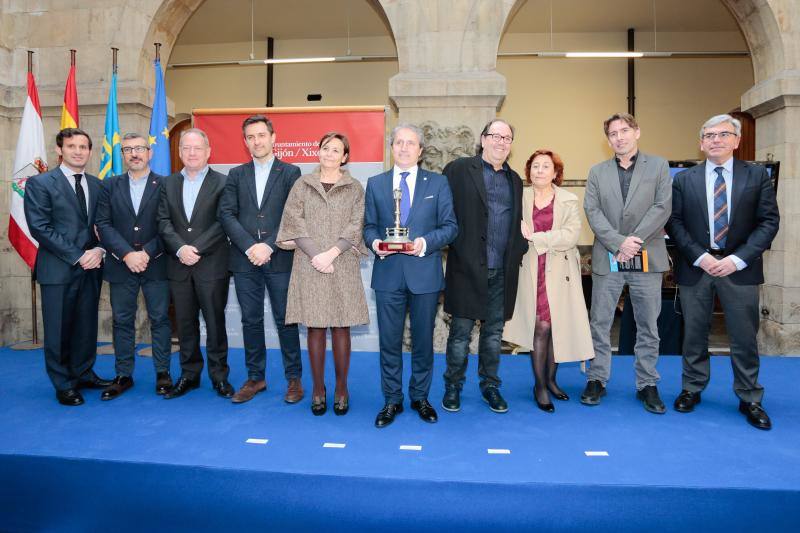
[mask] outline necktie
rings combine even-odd
[[[400,204],[401,224],[405,224],[407,220],[410,211],[411,205],[410,190],[407,182],[407,178],[410,173],[411,172],[405,171],[400,173],[401,180],[400,183],[400,187],[402,194]]]
[[[84,191],[81,185],[82,174],[74,174],[75,184],[75,189],[76,195],[80,208],[82,214],[84,218],[88,220],[88,215],[87,210],[86,199]]]
[[[728,230],[728,211],[726,185],[723,175],[723,167],[717,167],[714,169],[717,174],[714,189],[714,242],[720,249],[724,249],[726,245],[726,238]]]

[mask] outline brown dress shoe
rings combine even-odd
[[[287,389],[286,393],[284,397],[285,402],[291,404],[296,403],[302,400],[304,396],[304,392],[302,384],[300,378],[294,378],[289,380]]]
[[[232,396],[231,401],[234,403],[243,403],[249,401],[257,394],[267,389],[265,380],[256,381],[252,380],[247,380],[237,392]]]

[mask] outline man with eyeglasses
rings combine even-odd
[[[172,388],[163,395],[165,399],[177,398],[198,387],[204,363],[200,347],[199,314],[201,310],[206,326],[206,350],[208,361],[208,374],[218,395],[230,399],[235,392],[228,380],[229,368],[227,361],[228,346],[225,325],[225,315],[229,286],[229,242],[217,217],[219,204],[226,182],[225,176],[207,166],[211,151],[207,135],[201,129],[191,128],[180,133],[179,152],[184,169],[165,178],[162,188],[158,211],[159,229],[167,255],[167,273],[175,309],[180,349],[181,375]]]
[[[492,119],[482,130],[476,156],[456,159],[447,165],[443,172],[448,179],[453,197],[453,205],[459,228],[455,241],[450,244],[447,260],[444,310],[452,315],[446,355],[447,367],[444,375],[445,389],[442,405],[446,411],[460,411],[460,395],[465,379],[471,334],[476,320],[481,321],[478,371],[482,396],[493,412],[506,413],[509,407],[499,391],[501,383],[498,373],[504,322],[513,315],[516,298],[520,261],[529,246],[519,230],[522,217],[522,182],[519,176],[507,163],[514,134],[512,126],[504,120]]]
[[[170,374],[171,328],[168,315],[169,299],[169,287],[166,274],[166,259],[162,242],[158,234],[158,206],[163,177],[151,171],[149,165],[151,154],[147,139],[139,133],[126,133],[121,140],[121,149],[128,172],[121,175],[109,177],[104,180],[98,205],[96,223],[101,243],[110,255],[103,271],[103,277],[109,284],[113,323],[113,336],[116,376],[113,381],[101,394],[101,400],[113,400],[133,386],[135,327],[138,294],[141,290],[144,295],[151,330],[153,362],[156,374],[156,394],[163,395],[173,386]]]
[[[626,113],[617,113],[608,118],[603,125],[607,141],[614,153],[613,157],[592,167],[587,180],[584,202],[584,207],[589,224],[595,236],[592,252],[592,293],[590,315],[590,327],[596,356],[587,372],[587,385],[580,399],[583,404],[593,406],[599,404],[611,375],[611,355],[610,332],[617,305],[623,288],[627,285],[636,325],[636,342],[634,347],[636,396],[648,412],[662,415],[666,410],[656,387],[660,377],[656,369],[659,353],[659,337],[657,321],[661,308],[662,273],[670,269],[663,229],[671,212],[671,182],[667,160],[639,151],[640,129],[634,117]],[[626,269],[625,264],[634,264],[634,268]]]
[[[687,413],[693,411],[710,379],[708,340],[715,295],[719,297],[725,316],[730,343],[730,356],[734,378],[734,391],[739,399],[739,410],[755,428],[771,430],[771,420],[761,405],[764,389],[758,382],[759,362],[757,335],[760,321],[759,304],[759,285],[764,282],[762,256],[779,230],[779,212],[774,188],[765,167],[736,160],[733,155],[740,142],[741,122],[729,115],[719,115],[709,119],[700,129],[700,148],[707,156],[707,161],[677,174],[673,186],[672,214],[668,226],[669,235],[675,242],[679,253],[675,268],[684,320],[682,391],[673,405],[678,412]]]

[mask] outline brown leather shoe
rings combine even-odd
[[[243,403],[249,401],[257,394],[267,389],[265,380],[256,381],[252,380],[247,380],[237,392],[233,396],[230,400],[234,403]]]
[[[287,389],[286,393],[284,397],[285,402],[291,404],[296,403],[302,400],[304,396],[304,392],[302,384],[300,378],[294,378],[289,380]]]

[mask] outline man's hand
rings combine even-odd
[[[705,254],[705,256],[701,260],[698,266],[708,274],[713,276],[712,269],[717,266],[718,261],[709,254]]]
[[[378,256],[382,259],[387,256],[390,255],[397,253],[396,251],[382,251],[378,248],[378,244],[382,241],[375,239],[372,244],[372,248]]]
[[[185,245],[180,248],[178,254],[179,260],[184,264],[188,266],[192,266],[196,264],[201,258],[197,249],[197,248],[191,245]]]
[[[132,273],[140,273],[145,271],[148,265],[150,257],[145,251],[137,251],[126,254],[123,258],[123,261]]]
[[[531,241],[533,237],[534,232],[530,227],[528,223],[524,220],[522,220],[521,223],[521,232],[523,236],[526,240]]]
[[[717,263],[707,271],[711,275],[717,277],[724,277],[729,275],[737,271],[737,268],[733,260],[729,256],[722,259],[715,262]]]
[[[640,251],[643,240],[635,236],[631,235],[626,237],[620,246],[618,251],[619,255],[625,257],[625,255],[629,259],[636,255]]]
[[[333,247],[325,252],[323,252],[318,254],[311,259],[312,266],[321,273],[333,273],[333,262],[338,256],[340,252],[337,247]]]
[[[414,246],[412,250],[402,252],[407,255],[418,256],[422,254],[424,247],[424,240],[421,236],[412,241]]]
[[[99,248],[93,248],[93,249],[85,251],[79,260],[80,266],[85,270],[89,270],[99,268],[102,264],[103,255],[103,250]]]
[[[257,243],[248,250],[248,258],[253,265],[257,266],[261,266],[270,261],[273,250],[270,246],[265,243]]]

